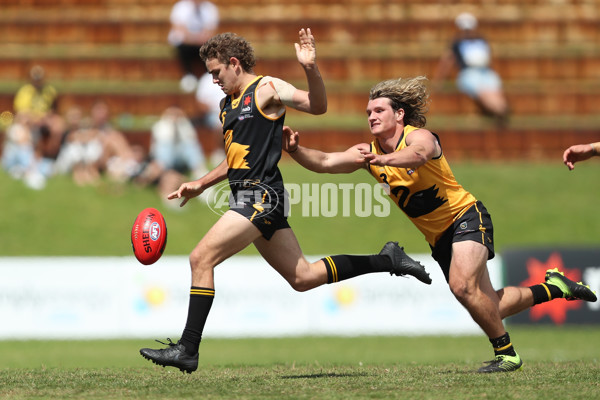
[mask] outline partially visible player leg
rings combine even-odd
[[[322,260],[312,263],[307,261],[302,252],[293,231],[289,228],[277,230],[269,240],[261,237],[254,241],[254,245],[266,261],[297,291],[305,291],[321,285],[327,282],[327,272],[324,264]]]
[[[381,253],[363,256],[347,255],[338,255],[326,257],[313,263],[308,262],[304,256],[292,229],[287,228],[276,231],[270,240],[261,237],[253,243],[268,263],[282,275],[295,290],[306,291],[326,283],[332,283],[352,278],[367,273],[384,272],[408,274],[416,276],[421,280],[430,283],[429,275],[425,271],[422,265],[408,257],[398,245],[394,242],[387,243]]]
[[[582,283],[573,281],[567,278],[564,273],[559,271],[557,268],[547,270],[545,277],[545,284],[548,288],[550,293],[548,301],[554,298],[565,298],[568,300],[583,300],[591,302],[595,302],[598,300],[595,292],[591,290],[589,286]],[[553,287],[557,288],[560,292],[556,291],[552,294]]]
[[[197,245],[190,255],[190,263],[192,271],[192,286],[190,292],[190,300],[186,325],[181,338],[177,343],[169,342],[167,348],[157,350],[145,348],[140,350],[141,355],[161,366],[173,366],[189,373],[197,369],[198,359],[198,350],[202,334],[214,297],[214,267],[223,261],[246,247],[262,234],[246,217],[232,211],[228,211],[218,220]]]
[[[596,294],[586,285],[581,282],[576,282],[569,279],[561,272],[557,268],[547,270],[544,282],[528,287],[506,287],[497,291],[500,301],[500,307],[501,317],[504,318],[516,314],[533,306],[539,304],[559,298],[565,298],[569,300],[583,300],[593,302],[597,301]]]

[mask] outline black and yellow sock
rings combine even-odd
[[[370,255],[366,256],[344,255],[336,255],[323,258],[327,271],[328,279],[328,283],[333,283],[368,273],[379,272],[387,272],[391,271],[392,263],[389,257],[385,255]]]
[[[195,355],[198,351],[204,327],[206,321],[213,302],[215,293],[214,289],[208,288],[196,287],[192,286],[190,292],[190,298],[187,321],[185,328],[181,337],[180,342],[184,345],[186,353],[190,355]]]
[[[563,297],[563,293],[557,286],[549,284],[544,283],[540,283],[540,284],[529,287],[533,294],[534,301],[534,305],[546,302],[554,299]]]
[[[510,339],[508,332],[498,338],[490,339],[489,340],[493,347],[495,355],[504,355],[515,356],[516,353]]]

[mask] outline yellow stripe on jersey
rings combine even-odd
[[[205,288],[199,289],[192,288],[190,291],[190,294],[193,295],[209,296],[214,297],[215,293],[214,289],[209,289]]]
[[[327,256],[326,259],[328,262],[329,263],[332,274],[332,283],[337,282],[338,282],[338,275],[337,268],[334,262],[331,257],[332,256]]]
[[[475,197],[463,188],[456,180],[443,154],[430,160],[419,168],[407,168],[369,165],[368,170],[382,185],[389,188],[389,196],[424,235],[429,244],[434,245],[446,229],[471,206],[476,202]],[[404,129],[403,135],[395,151],[400,151],[407,147],[406,138],[410,133],[418,128],[408,125]],[[379,145],[378,141],[374,140],[371,144],[371,152],[381,155],[386,154]]]

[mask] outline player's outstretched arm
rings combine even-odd
[[[353,172],[360,168],[365,166],[364,160],[361,156],[357,149],[358,144],[343,152],[334,152],[328,153],[318,150],[305,147],[299,145],[299,133],[286,126],[283,128],[283,142],[282,147],[293,159],[305,168],[318,173],[348,173]]]
[[[407,146],[403,149],[386,154],[375,154],[371,152],[369,145],[359,145],[357,148],[361,155],[367,163],[374,165],[404,168],[415,168],[420,166],[435,157],[441,155],[441,149],[438,142],[430,131],[423,129],[412,131],[407,137],[406,142]]]
[[[563,162],[570,170],[574,170],[574,164],[580,161],[584,161],[596,155],[600,155],[600,142],[595,143],[587,144],[582,144],[574,145],[565,150],[563,154]]]
[[[225,160],[206,175],[196,180],[181,184],[178,189],[167,196],[168,200],[184,198],[180,205],[182,207],[192,198],[198,196],[208,188],[226,179],[228,167],[227,160]]]

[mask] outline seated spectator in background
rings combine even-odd
[[[204,63],[201,62],[199,56],[199,49],[207,40],[215,34],[219,23],[219,14],[218,9],[214,4],[209,1],[199,0],[180,0],[173,6],[170,17],[171,27],[168,37],[169,44],[175,48],[183,72],[183,76],[180,83],[181,88],[184,92],[191,93],[195,90],[198,79],[206,70]]]
[[[194,119],[194,125],[207,129],[211,132],[213,144],[214,142],[213,150],[210,156],[210,162],[212,166],[218,166],[225,158],[225,154],[223,148],[223,142],[222,125],[219,119],[220,107],[220,101],[226,96],[219,86],[213,83],[211,74],[206,73],[199,79],[196,95],[197,104],[199,113]]]
[[[62,118],[57,112],[58,93],[53,86],[45,82],[45,71],[41,66],[37,65],[31,68],[30,75],[30,82],[22,86],[17,92],[14,99],[14,108],[15,114],[20,114],[32,131],[35,142],[41,134],[51,136],[60,135],[63,129],[63,123]]]
[[[24,177],[28,171],[34,168],[35,161],[34,154],[34,142],[31,130],[27,124],[27,119],[22,113],[17,113],[11,125],[7,128],[3,146],[2,161],[3,168],[15,179],[20,179]]]
[[[459,70],[456,80],[458,89],[473,99],[484,115],[494,118],[499,128],[505,127],[508,121],[509,107],[502,89],[502,80],[490,66],[491,62],[491,49],[488,42],[476,30],[478,21],[471,13],[462,13],[455,18],[455,23],[459,31],[450,48],[442,57],[434,77],[437,82],[436,86],[439,86],[439,82],[447,77],[451,69],[455,66]]]
[[[51,177],[55,172],[55,164],[60,152],[64,138],[64,123],[61,118],[60,124],[53,129],[49,130],[44,129],[40,131],[40,134],[35,145],[35,155],[38,171],[46,178]]]
[[[120,183],[128,181],[139,173],[142,161],[138,151],[131,145],[123,133],[113,128],[110,122],[110,113],[107,104],[103,101],[98,101],[92,106],[89,119],[84,119],[80,108],[74,107],[66,112],[67,126],[63,145],[56,163],[58,173],[72,173],[74,181],[79,185],[97,184],[103,173],[111,181]]]
[[[138,184],[157,184],[161,199],[166,199],[167,194],[175,190],[188,179],[188,174],[198,178],[208,172],[202,148],[198,140],[196,131],[191,122],[183,111],[176,107],[169,107],[163,113],[160,119],[152,126],[149,160],[146,166],[135,180]]]
[[[103,151],[103,146],[97,131],[89,126],[89,121],[85,121],[83,117],[83,113],[79,107],[73,107],[66,111],[66,129],[64,133],[64,142],[62,146],[56,162],[56,172],[62,174],[71,173],[76,184],[80,186],[97,184],[101,177],[100,166],[100,161]]]
[[[11,122],[6,131],[1,161],[3,167],[9,174],[12,178],[22,180],[30,188],[38,190],[43,189],[46,183],[46,177],[41,173],[36,155],[35,148],[36,144],[32,129],[29,123],[29,118],[22,113],[18,113]]]
[[[90,114],[91,124],[90,128],[95,131],[94,135],[96,135],[102,144],[102,154],[99,161],[99,167],[101,172],[105,173],[110,180],[118,182],[125,182],[139,173],[140,165],[140,159],[137,151],[131,145],[123,133],[113,127],[110,121],[110,111],[108,105],[104,101],[98,100],[92,107]]]
[[[22,86],[15,95],[14,102],[15,118],[12,125],[7,129],[6,148],[3,154],[3,165],[14,178],[22,178],[29,187],[36,189],[42,189],[45,185],[46,179],[53,174],[53,162],[58,154],[64,123],[62,118],[56,111],[58,94],[56,90],[52,85],[45,83],[45,71],[41,66],[37,65],[30,69],[30,81]]]

